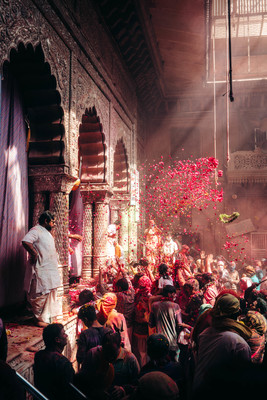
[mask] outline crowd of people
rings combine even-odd
[[[234,397],[241,393],[243,398],[249,398],[264,387],[264,380],[260,381],[259,376],[267,378],[265,350],[267,325],[267,292],[265,288],[266,262],[255,261],[254,265],[238,267],[234,262],[200,252],[200,259],[190,258],[190,248],[183,244],[174,262],[155,266],[143,259],[128,268],[119,267],[112,283],[106,282],[97,286],[96,290],[85,289],[79,294],[78,319],[83,326],[77,337],[77,372],[72,367],[71,362],[61,355],[67,338],[61,324],[49,324],[43,332],[46,349],[36,353],[34,366],[35,384],[50,399],[68,398],[68,392],[64,392],[70,381],[90,399],[190,399]]]
[[[103,280],[93,289],[89,287],[80,292],[77,307],[77,351],[76,356],[77,368],[62,354],[67,342],[67,336],[61,323],[44,324],[43,335],[45,349],[36,352],[33,365],[35,386],[50,400],[73,398],[70,383],[80,390],[88,399],[108,399],[112,400],[127,399],[170,399],[192,400],[204,398],[234,398],[241,395],[244,399],[261,394],[267,377],[267,356],[265,352],[267,329],[267,260],[257,260],[251,265],[239,265],[234,261],[200,251],[191,256],[189,246],[182,244],[178,247],[171,245],[171,235],[167,236],[170,248],[174,249],[173,254],[167,250],[162,263],[156,264],[157,259],[151,250],[148,259],[143,258],[127,267],[122,263],[117,265],[116,274]],[[31,238],[28,234],[23,244],[35,255],[30,245]],[[45,216],[44,229],[51,222]]]

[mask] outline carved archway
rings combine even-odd
[[[30,44],[26,47],[21,42],[17,49],[10,50],[10,60],[5,62],[3,66],[3,70],[4,76],[11,73],[17,81],[21,94],[26,117],[28,121],[30,132],[28,139],[28,161],[29,165],[54,164],[59,164],[64,163],[64,146],[65,131],[63,123],[63,110],[61,106],[61,98],[57,88],[57,83],[55,78],[51,73],[50,65],[45,61],[43,51],[40,44],[35,48]]]
[[[122,139],[119,139],[117,142],[114,155],[114,189],[116,192],[123,193],[128,193],[129,189],[129,172],[128,159],[126,149]]]
[[[106,182],[106,168],[107,158],[106,153],[105,134],[104,136],[102,125],[96,111],[95,107],[87,109],[82,117],[82,123],[79,129],[79,153],[81,161],[81,183],[102,183]]]

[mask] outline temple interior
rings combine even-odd
[[[164,237],[169,233],[191,248],[222,256],[243,266],[267,257],[267,2],[262,0],[122,0],[0,0],[1,64],[0,99],[1,143],[0,202],[1,219],[0,240],[0,314],[6,322],[9,346],[7,360],[12,367],[33,383],[32,365],[34,353],[25,349],[31,347],[42,348],[41,328],[36,327],[25,318],[26,300],[24,283],[27,261],[27,253],[21,243],[23,237],[38,221],[39,215],[46,209],[54,213],[56,222],[54,237],[62,283],[58,289],[58,301],[61,309],[58,320],[63,321],[69,340],[64,354],[73,359],[76,342],[76,316],[71,307],[79,289],[96,286],[106,265],[107,233],[109,225],[121,222],[117,240],[123,251],[127,268],[146,256],[145,231],[153,219]],[[69,235],[82,235],[82,241],[71,239]]]

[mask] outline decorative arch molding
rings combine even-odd
[[[128,158],[126,148],[124,142],[122,138],[121,138],[117,141],[114,154],[114,177],[113,179],[114,191],[120,193],[128,193],[129,191],[129,169]]]
[[[82,119],[85,114],[84,110],[84,106],[86,103],[87,107],[86,110],[97,110],[97,116],[101,122],[102,130],[104,132],[108,132],[108,120],[107,116],[108,114],[108,110],[103,103],[100,102],[95,94],[94,93],[92,97],[91,91],[91,87],[90,86],[82,88],[81,90],[81,85],[79,85],[78,90],[78,92],[79,102],[77,102],[76,113],[76,117],[78,121],[82,120]],[[108,141],[108,137],[105,137],[105,142],[108,147],[109,145]],[[84,95],[84,91],[86,91],[86,95]],[[88,93],[89,91],[90,95],[88,97]],[[107,112],[103,112],[103,108],[105,111]]]
[[[61,97],[57,87],[57,81],[55,77],[51,72],[50,64],[45,61],[44,53],[40,43],[34,48],[32,44],[24,45],[21,41],[16,49],[12,48],[9,55],[9,61],[5,61],[3,68],[3,75],[6,76],[10,73],[14,76],[18,84],[22,98],[26,118],[28,122],[29,131],[28,142],[28,159],[29,165],[56,164],[60,164],[64,163],[65,138],[65,129],[63,123],[63,117],[64,113],[61,104]]]
[[[86,110],[82,117],[82,122],[79,128],[79,153],[81,161],[81,183],[102,183],[106,182],[107,162],[106,148],[105,137],[102,125],[96,111],[95,106]]]
[[[45,59],[48,62],[51,69],[51,74],[55,76],[57,81],[57,90],[60,92],[63,109],[68,110],[69,92],[70,56],[70,51],[64,42],[31,0],[24,0],[10,1],[4,1],[5,5],[1,10],[1,16],[2,24],[0,24],[0,34],[1,38],[0,45],[0,54],[2,62],[2,66],[5,61],[10,61],[10,54],[12,49],[17,50],[22,42],[26,48],[29,44],[35,48],[41,44]]]

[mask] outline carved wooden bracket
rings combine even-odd
[[[104,203],[102,202],[108,203],[113,195],[113,192],[109,185],[105,183],[96,183],[94,184],[82,184],[81,187],[81,193],[84,203],[93,202],[100,203],[98,202]]]
[[[51,165],[47,166],[33,166],[29,168],[29,177],[33,184],[33,188],[34,192],[43,192],[47,191],[52,192],[60,192],[64,193],[69,194],[72,189],[74,183],[78,178],[70,175],[69,174],[69,167],[65,165]]]

